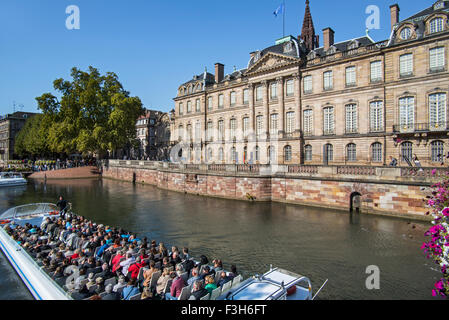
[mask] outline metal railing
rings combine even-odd
[[[410,124],[394,125],[393,128],[393,132],[398,133],[404,133],[423,132],[440,131],[444,131],[448,130],[448,123],[444,121],[440,122],[428,123],[418,123]]]

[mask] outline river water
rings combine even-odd
[[[38,202],[56,202],[60,194],[72,202],[74,212],[106,225],[119,226],[143,236],[163,242],[168,246],[188,247],[193,256],[204,254],[210,259],[219,258],[223,260],[226,270],[234,263],[244,276],[267,272],[271,264],[310,277],[315,292],[327,278],[328,283],[319,295],[318,299],[338,299],[342,300],[432,299],[431,290],[439,274],[420,250],[428,224],[393,218],[359,214],[351,215],[345,212],[277,203],[256,203],[203,197],[162,190],[152,186],[134,185],[130,183],[107,180],[70,180],[68,181],[38,182],[30,181],[27,186],[0,189],[0,212],[17,205]],[[0,258],[0,299],[33,299],[1,253]],[[380,290],[367,290],[366,281],[370,274],[366,273],[367,266],[376,265],[380,271]]]

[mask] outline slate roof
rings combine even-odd
[[[349,45],[354,41],[358,41],[360,47],[361,46],[366,46],[375,43],[372,39],[366,36],[362,36],[364,37],[361,37],[337,43],[334,43],[335,48],[336,46],[337,51],[343,52],[349,50]],[[323,46],[314,50],[317,55],[321,56],[325,56],[326,54]]]

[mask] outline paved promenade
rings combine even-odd
[[[36,172],[30,175],[29,178],[36,179],[72,179],[91,178],[95,178],[100,177],[100,173],[97,167],[91,166],[87,166],[85,167],[81,167],[66,169],[48,171]]]

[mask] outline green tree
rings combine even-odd
[[[48,146],[48,130],[50,123],[48,117],[42,114],[38,114],[33,116],[28,119],[23,127],[16,136],[15,143],[15,153],[18,155],[23,157],[28,156],[41,156],[48,155],[50,152]]]
[[[123,147],[135,139],[136,125],[137,118],[144,113],[141,101],[138,97],[130,97],[129,92],[125,91],[116,74],[109,72],[102,76],[97,69],[89,66],[89,72],[84,72],[74,67],[71,73],[72,81],[58,79],[53,82],[54,88],[61,96],[60,100],[50,93],[46,93],[36,99],[40,109],[49,121],[48,130],[48,146],[52,152],[69,154],[74,152],[103,154],[108,150],[112,151]]]

